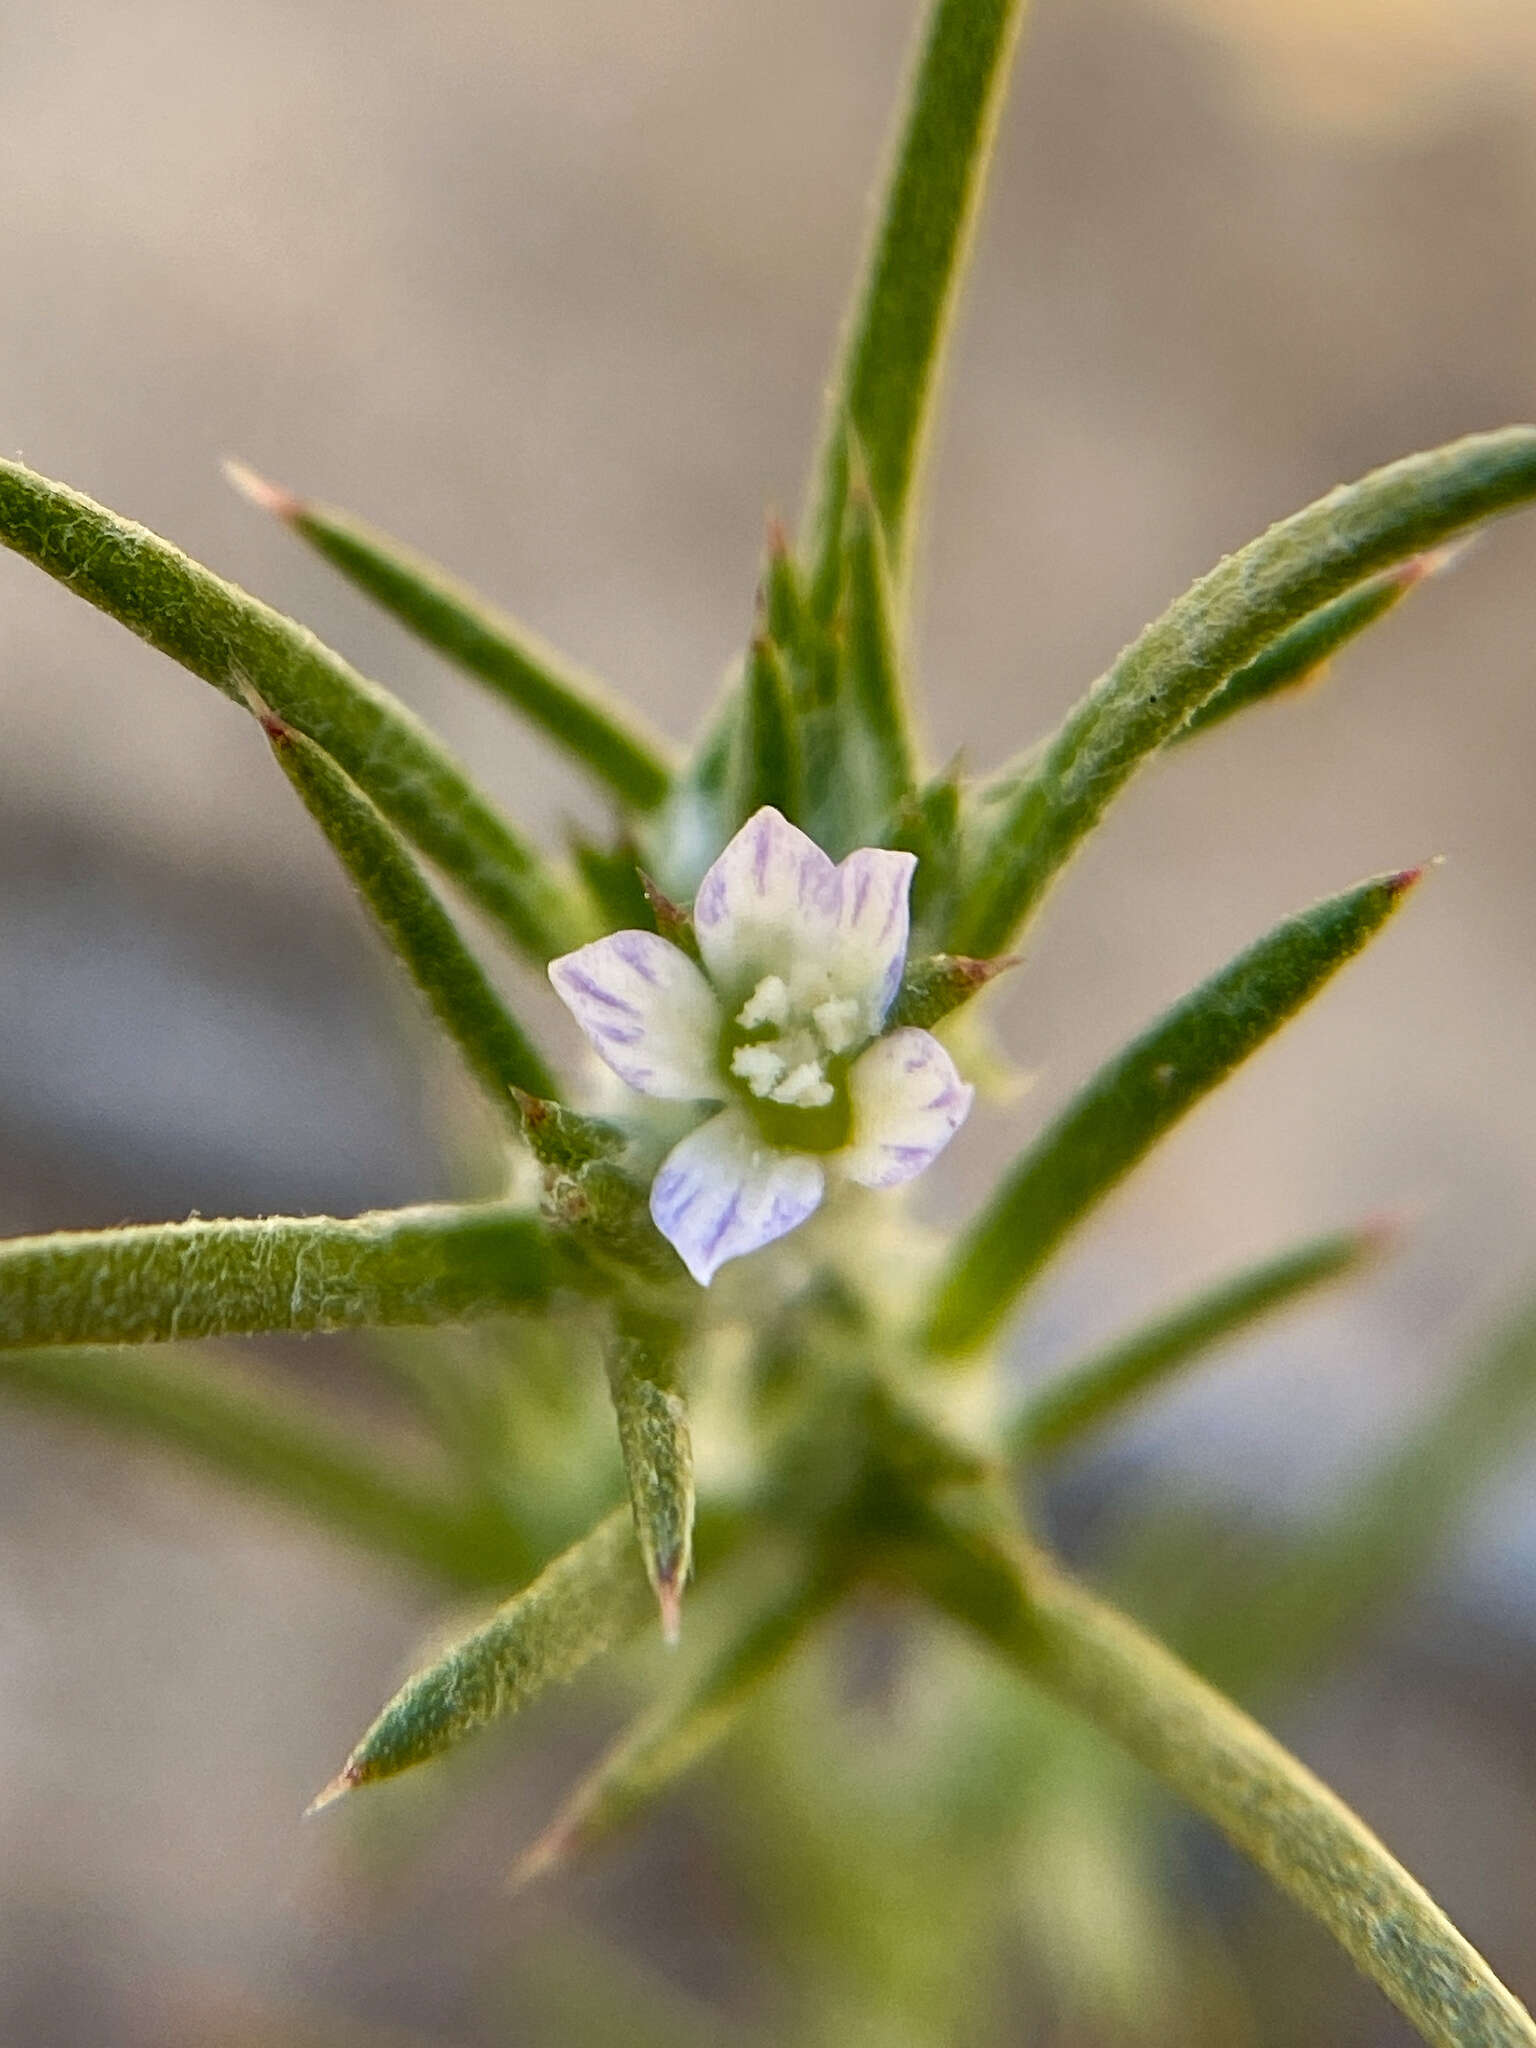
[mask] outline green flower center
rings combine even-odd
[[[847,1080],[852,1054],[864,1036],[860,1005],[852,999],[830,997],[807,1009],[796,1004],[783,978],[770,974],[761,979],[722,1033],[719,1061],[734,1092],[742,1099],[766,1142],[779,1149],[815,1153],[835,1152],[850,1141],[852,1115]]]

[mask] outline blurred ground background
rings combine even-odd
[[[561,770],[226,490],[223,454],[373,518],[453,565],[684,731],[746,630],[764,506],[794,507],[832,338],[915,9],[904,0],[689,7],[676,0],[409,4],[51,0],[0,11],[0,445],[151,525],[317,629],[440,724],[519,818],[549,829],[583,802]],[[1006,128],[936,466],[917,646],[934,752],[986,764],[1038,732],[1174,592],[1274,517],[1394,454],[1536,411],[1536,20],[1524,0],[1038,0]],[[1392,934],[1143,1172],[1040,1297],[1020,1344],[1027,1370],[1218,1268],[1326,1223],[1406,1205],[1418,1226],[1392,1270],[1278,1330],[1164,1404],[1116,1450],[1279,1516],[1303,1514],[1442,1379],[1461,1344],[1536,1266],[1536,577],[1536,524],[1508,523],[1351,653],[1321,693],[1238,723],[1144,778],[1067,881],[997,1016],[1035,1091],[956,1145],[934,1202],[953,1210],[1115,1041],[1290,907],[1370,871],[1442,852],[1448,862]],[[497,2011],[496,1973],[551,1909],[506,1905],[494,1878],[553,1785],[507,1771],[402,1885],[295,1815],[390,1683],[425,1609],[420,1591],[150,1460],[11,1411],[0,1423],[0,2037],[32,2044],[309,2040],[282,2017],[312,2000],[443,2043],[544,2039],[525,2009]],[[246,718],[18,562],[0,559],[0,1229],[20,1231],[188,1213],[357,1208],[449,1192],[452,1175],[431,1135],[457,1097],[398,1030],[387,973]],[[1291,1730],[1527,1991],[1535,1943],[1536,1524],[1529,1459],[1494,1484],[1478,1526],[1416,1613]],[[1407,2039],[1363,1992],[1329,2040]],[[318,1347],[301,1354],[306,1378],[349,1370]],[[622,1910],[622,1869],[590,1883]]]

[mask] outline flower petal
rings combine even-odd
[[[876,1041],[854,1063],[847,1076],[853,1111],[853,1137],[850,1146],[836,1157],[839,1168],[849,1178],[873,1189],[898,1185],[923,1171],[941,1152],[969,1113],[975,1090],[962,1081],[947,1051],[929,1031],[905,1026]]]
[[[832,975],[837,994],[860,1001],[865,1036],[878,1030],[898,991],[905,963],[909,934],[909,892],[917,858],[913,854],[865,847],[850,854],[839,866],[840,912]]]
[[[696,964],[681,950],[654,933],[626,929],[549,962],[550,981],[599,1056],[628,1086],[653,1097],[671,1100],[718,1099],[724,1091],[716,1059],[721,1020],[716,998]]]
[[[704,963],[727,1003],[746,995],[765,975],[778,974],[788,982],[797,959],[810,952],[819,960],[836,938],[840,895],[837,868],[819,846],[769,805],[759,809],[734,836],[703,877],[693,907],[694,925]]]
[[[826,1178],[820,1161],[810,1155],[782,1152],[764,1144],[746,1119],[727,1109],[688,1135],[667,1155],[653,1184],[649,1209],[658,1228],[673,1245],[697,1282],[708,1287],[719,1266],[776,1240],[807,1219],[822,1202]]]

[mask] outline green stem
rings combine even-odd
[[[988,1535],[947,1527],[933,1551],[925,1547],[911,1561],[920,1581],[945,1610],[983,1636],[1023,1673],[1117,1742],[1209,1820],[1324,1926],[1435,2048],[1536,2048],[1536,2024],[1424,1890],[1346,1805],[1270,1735],[1137,1627],[1034,1552],[1026,1556]]]
[[[848,479],[845,423],[853,428],[864,449],[872,492],[889,545],[897,591],[904,587],[911,548],[910,503],[927,439],[938,375],[969,253],[1023,9],[1021,0],[936,0],[905,104],[907,109],[829,399],[804,532],[814,587],[835,585],[834,564]]]

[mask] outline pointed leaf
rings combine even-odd
[[[663,1320],[627,1314],[610,1345],[607,1364],[623,1459],[641,1554],[661,1612],[663,1633],[668,1643],[678,1640],[682,1594],[691,1568],[695,1501],[692,1446],[687,1411],[676,1374],[682,1329]]]
[[[519,1561],[520,1546],[509,1524],[487,1520],[362,1454],[321,1409],[291,1394],[281,1396],[221,1360],[137,1353],[49,1349],[0,1352],[0,1393],[40,1407],[76,1413],[96,1424],[129,1433],[195,1461],[247,1491],[301,1514],[377,1553],[404,1559],[456,1584],[477,1586],[504,1581]]]
[[[355,1786],[384,1779],[448,1750],[489,1723],[515,1713],[549,1686],[572,1679],[584,1666],[638,1628],[650,1610],[650,1595],[637,1551],[628,1509],[617,1511],[552,1562],[534,1582],[499,1608],[488,1620],[408,1681],[388,1704],[358,1744],[340,1775],[313,1802],[316,1809]]]
[[[946,941],[950,948],[983,956],[1005,949],[1066,861],[1128,778],[1240,669],[1291,628],[1377,571],[1434,546],[1465,527],[1536,497],[1536,428],[1512,427],[1399,461],[1328,495],[1282,522],[1205,576],[1135,640],[1047,741],[980,798],[970,880]]]
[[[575,1853],[586,1850],[660,1796],[725,1737],[760,1688],[769,1681],[833,1598],[833,1582],[801,1572],[750,1603],[745,1613],[734,1613],[726,1636],[674,1692],[637,1720],[573,1790],[550,1825],[519,1862],[513,1882],[525,1883]]]
[[[761,585],[760,610],[767,636],[775,642],[792,662],[804,660],[815,631],[807,596],[784,529],[777,519],[769,520],[765,566]]]
[[[1256,703],[1314,682],[1339,649],[1394,608],[1401,598],[1426,578],[1449,550],[1418,557],[1396,570],[1371,579],[1308,616],[1269,645],[1257,658],[1236,671],[1214,695],[1207,699],[1172,739],[1178,744]]]
[[[985,961],[939,953],[910,963],[886,1022],[887,1030],[907,1025],[930,1029],[964,1004],[1001,973],[1018,964],[1017,956]]]
[[[542,962],[592,936],[590,913],[580,898],[499,815],[417,717],[296,624],[193,561],[158,536],[16,463],[0,461],[0,543],[16,551],[238,703],[252,687],[280,718],[308,735],[339,763],[396,826],[522,948]]]
[[[544,1303],[561,1270],[548,1231],[526,1211],[501,1203],[379,1211],[343,1221],[326,1217],[192,1221],[91,1232],[67,1232],[0,1242],[0,1345],[129,1344],[210,1336],[468,1321]]]
[[[950,1525],[947,1545],[933,1516],[927,1543],[907,1556],[909,1568],[942,1609],[990,1643],[1012,1667],[1114,1740],[1200,1813],[1319,1922],[1436,2048],[1536,2048],[1536,2024],[1422,1888],[1339,1798],[1255,1722],[1124,1616],[1072,1581],[1039,1553],[1023,1553],[1007,1539]]]
[[[1011,1455],[1036,1459],[1074,1444],[1222,1343],[1325,1283],[1358,1271],[1381,1251],[1386,1234],[1377,1226],[1323,1236],[1240,1272],[1161,1317],[1130,1332],[1058,1374],[1025,1404],[1008,1426],[1006,1436]]]
[[[738,728],[735,777],[734,822],[742,823],[765,805],[771,805],[796,824],[805,818],[805,797],[801,737],[790,685],[778,647],[764,635],[755,638],[748,656],[744,713]]]
[[[511,1015],[390,824],[350,778],[311,740],[267,711],[260,718],[275,757],[435,1015],[502,1116],[515,1123],[518,1117],[510,1091],[518,1088],[543,1097],[554,1094],[557,1084],[533,1043]]]
[[[651,809],[665,797],[671,780],[667,746],[595,679],[579,671],[530,630],[465,587],[437,565],[350,514],[299,497],[259,477],[239,463],[227,463],[226,474],[243,495],[284,522],[325,556],[341,573],[433,648],[480,680],[573,755],[622,800],[640,810]]]
[[[927,1340],[941,1355],[967,1352],[986,1338],[1062,1240],[1173,1124],[1273,1034],[1379,929],[1420,873],[1416,869],[1366,882],[1289,919],[1184,999],[1093,1077],[1044,1134],[1024,1153],[954,1249],[939,1279],[927,1317]]]
[[[913,752],[908,727],[908,710],[901,666],[900,639],[884,539],[870,491],[858,481],[850,494],[846,527],[847,565],[845,647],[842,669],[843,689],[842,750],[849,769],[861,784],[871,835],[911,790],[914,782]]]
[[[827,418],[803,535],[814,582],[825,589],[828,565],[839,553],[838,522],[848,477],[842,423],[848,421],[864,447],[874,499],[888,539],[897,589],[904,589],[911,547],[911,500],[923,457],[945,345],[968,258],[1022,11],[1021,0],[935,0],[912,77],[883,202],[829,396]]]

